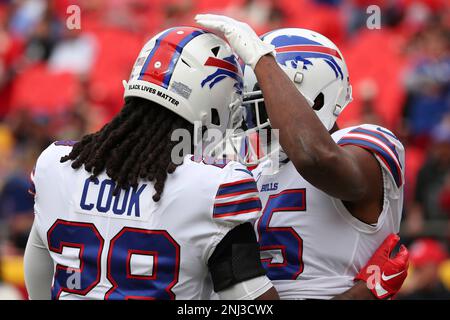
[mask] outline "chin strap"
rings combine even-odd
[[[280,146],[279,153],[279,160],[280,164],[287,164],[285,163],[289,162],[289,160],[288,156]]]

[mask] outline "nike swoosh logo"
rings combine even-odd
[[[396,277],[406,271],[404,270],[398,273],[394,274],[388,276],[384,274],[384,272],[382,273],[382,277],[381,275],[383,281],[388,281]]]

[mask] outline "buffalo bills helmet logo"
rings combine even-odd
[[[227,77],[229,77],[237,81],[234,87],[238,94],[242,94],[243,85],[243,81],[239,71],[240,67],[234,55],[231,56],[220,59],[212,57],[208,58],[204,65],[207,66],[215,67],[218,69],[201,81],[201,86],[204,87],[207,83],[210,89],[214,87],[218,83]]]
[[[342,80],[344,76],[341,68],[334,58],[343,59],[337,50],[330,48],[324,46],[318,42],[300,36],[290,35],[283,35],[274,38],[270,43],[276,47],[277,54],[276,58],[279,63],[285,66],[289,66],[288,62],[292,68],[297,68],[299,62],[303,63],[303,69],[307,70],[309,65],[314,65],[310,58],[319,58],[324,60],[328,64],[335,74],[337,79],[338,77]]]

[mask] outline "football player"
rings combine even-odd
[[[407,265],[408,253],[403,245],[389,268],[384,268],[369,258],[388,235],[399,232],[403,200],[404,170],[404,148],[392,132],[380,126],[364,124],[340,130],[334,121],[352,99],[347,67],[340,51],[329,39],[313,31],[294,28],[276,30],[268,33],[260,39],[248,25],[227,17],[207,14],[195,16],[197,23],[224,36],[247,66],[246,75],[247,107],[246,124],[249,129],[258,130],[271,127],[279,130],[279,138],[282,148],[279,159],[280,169],[275,174],[264,175],[264,169],[274,167],[269,156],[253,171],[263,205],[262,214],[255,226],[261,248],[262,262],[282,299],[330,299],[353,286],[355,280],[367,281],[372,294],[378,298],[391,298],[400,287],[406,276],[406,268],[398,268],[399,264]],[[391,237],[390,248],[389,253],[398,240]],[[371,274],[377,275],[375,281],[369,279]]]
[[[229,45],[214,34],[193,27],[176,27],[161,32],[145,44],[136,61],[129,81],[125,85],[125,105],[117,116],[96,133],[86,135],[80,142],[61,141],[53,143],[39,156],[32,178],[35,197],[35,219],[25,254],[25,278],[30,299],[205,299],[210,297],[212,288],[224,299],[274,299],[278,297],[261,264],[253,223],[260,213],[261,205],[255,181],[244,165],[234,162],[216,164],[201,157],[185,156],[182,164],[175,163],[171,154],[179,141],[173,141],[174,130],[183,129],[193,137],[197,121],[201,123],[200,129],[217,129],[222,132],[237,125],[241,108],[242,72]]]

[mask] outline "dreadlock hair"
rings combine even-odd
[[[188,130],[193,136],[193,125],[173,112],[151,101],[135,97],[128,97],[122,110],[108,123],[102,129],[95,133],[86,135],[74,145],[72,150],[68,155],[61,157],[60,162],[73,161],[71,165],[72,169],[79,169],[83,164],[85,170],[92,174],[91,179],[106,170],[106,174],[117,183],[112,194],[117,195],[121,189],[137,188],[140,178],[154,183],[155,193],[152,198],[156,203],[160,200],[168,174],[173,173],[178,165],[173,163],[171,157],[172,149],[179,141],[171,141],[172,132],[176,129],[183,128]]]

